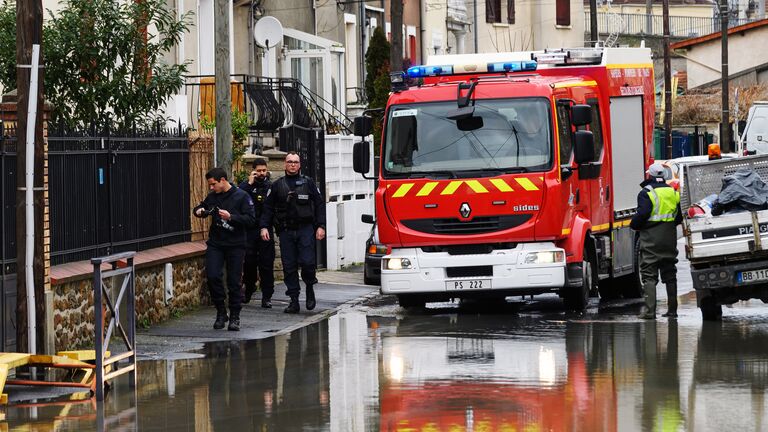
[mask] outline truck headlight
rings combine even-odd
[[[411,261],[407,258],[385,258],[382,263],[383,269],[388,270],[396,270],[409,269],[413,268]]]
[[[528,252],[525,257],[524,262],[526,264],[548,264],[561,263],[565,262],[565,253],[561,250],[556,251],[546,251]]]

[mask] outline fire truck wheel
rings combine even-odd
[[[617,299],[621,297],[621,293],[620,286],[617,279],[610,278],[599,281],[599,292],[601,300],[613,300]]]
[[[410,309],[421,309],[425,307],[426,303],[423,297],[418,296],[414,295],[397,295],[399,305],[403,308]]]
[[[593,286],[593,277],[592,266],[588,258],[589,256],[585,249],[584,254],[585,259],[582,263],[582,272],[583,270],[582,285],[579,287],[572,287],[568,288],[564,297],[564,301],[567,308],[576,311],[582,311],[587,307],[589,300],[590,292]]]

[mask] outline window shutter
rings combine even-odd
[[[570,0],[556,0],[556,24],[562,26],[571,26],[570,17]]]
[[[495,9],[495,4],[496,0],[486,0],[486,22],[489,23],[497,22],[496,18],[497,14],[497,12]]]

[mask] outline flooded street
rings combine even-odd
[[[688,430],[692,431],[763,430],[767,427],[765,391],[768,374],[768,308],[756,302],[726,308],[723,323],[702,323],[693,295],[683,296],[679,320],[642,321],[635,318],[637,304],[599,305],[595,299],[585,315],[564,312],[557,297],[510,305],[482,314],[483,305],[437,305],[425,312],[410,312],[382,300],[348,309],[316,324],[286,334],[256,341],[213,343],[188,358],[140,362],[137,406],[124,382],[117,382],[106,403],[102,421],[91,401],[61,402],[57,405],[8,407],[4,419],[11,430],[143,430],[196,431],[495,431],[500,430],[615,431]]]

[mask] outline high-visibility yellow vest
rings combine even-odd
[[[653,208],[649,221],[652,222],[674,222],[677,215],[677,207],[680,201],[679,193],[671,187],[662,187],[657,189],[649,185],[644,187],[648,192]]]

